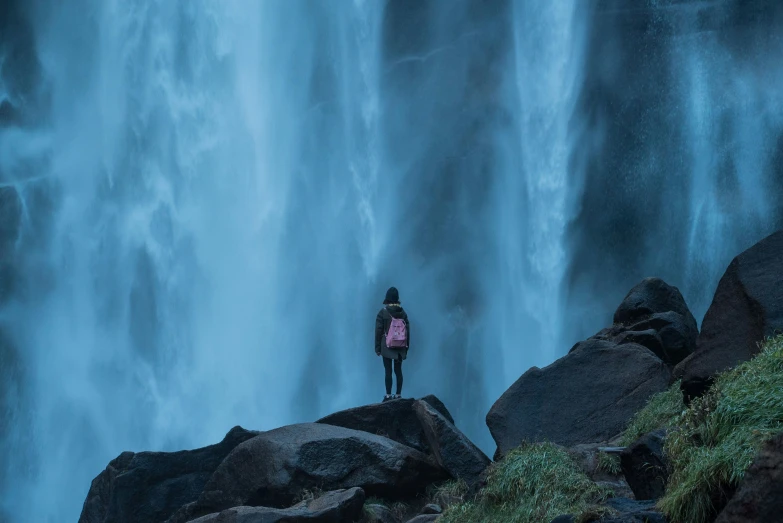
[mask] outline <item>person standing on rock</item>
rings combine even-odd
[[[383,302],[384,306],[377,314],[375,329],[375,352],[377,356],[382,356],[384,365],[386,394],[383,401],[400,398],[403,384],[402,362],[406,359],[410,340],[410,329],[408,317],[400,303],[398,290],[394,287],[390,287],[387,292]],[[392,366],[396,377],[396,394],[392,395]]]

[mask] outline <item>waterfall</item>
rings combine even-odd
[[[680,287],[698,319],[706,310],[717,280],[732,256],[781,225],[783,188],[779,43],[773,36],[783,13],[774,0],[758,1],[753,13],[737,10],[737,2],[657,1],[629,7],[631,1],[327,0],[212,1],[12,1],[0,10],[0,463],[0,522],[76,520],[92,478],[123,450],[175,450],[215,443],[235,424],[262,431],[381,399],[384,370],[372,350],[374,319],[388,286],[397,286],[411,321],[413,343],[405,369],[405,396],[439,395],[464,431],[490,455],[494,449],[483,418],[493,401],[528,367],[549,365],[578,339],[605,327],[623,294],[643,276],[657,275]]]

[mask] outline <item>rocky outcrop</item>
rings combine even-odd
[[[533,367],[520,377],[493,405],[486,418],[489,429],[498,446],[497,458],[523,442],[549,441],[565,446],[606,441],[621,432],[630,418],[643,407],[653,394],[665,390],[670,378],[670,373],[666,365],[646,348],[633,344],[618,345],[609,341],[592,340],[543,369]]]
[[[389,498],[400,498],[421,493],[429,484],[448,477],[431,457],[386,438],[365,432],[323,424],[309,423],[288,426],[262,433],[236,447],[222,462],[204,488],[196,504],[187,510],[187,516],[191,518],[239,506],[264,506],[278,508],[286,507],[305,489],[319,489],[334,490],[360,486],[368,495]]]
[[[212,475],[226,456],[238,445],[258,434],[235,426],[220,443],[199,449],[169,453],[159,452],[125,452],[110,462],[106,469],[93,480],[78,523],[144,523],[164,521],[180,507],[196,500]]]
[[[663,496],[668,478],[668,469],[663,449],[666,433],[665,428],[644,435],[625,449],[621,454],[621,466],[626,479],[637,500],[654,500]]]
[[[480,479],[480,475],[490,463],[489,458],[477,447],[458,429],[430,404],[424,401],[417,401],[414,406],[415,411],[433,454],[438,464],[454,478],[464,480],[469,487],[473,487]]]
[[[718,517],[715,523],[769,523],[783,520],[783,462],[783,434],[779,434],[765,445],[758,454],[746,473],[736,492]]]
[[[423,452],[429,452],[430,448],[416,413],[413,408],[416,400],[410,399],[399,399],[390,401],[353,408],[335,413],[320,419],[316,422],[325,424],[363,431],[389,438],[397,442]],[[428,396],[421,401],[426,401],[446,418],[453,422],[451,416],[443,403],[434,396]]]
[[[695,352],[676,367],[674,377],[682,380],[681,385],[686,401],[704,393],[711,384],[716,374],[750,359],[759,352],[759,343],[766,337],[783,330],[783,230],[771,235],[734,258],[719,283],[712,302],[703,321]]]
[[[301,502],[287,509],[281,509],[265,507],[253,507],[243,506],[231,508],[216,514],[212,514],[195,519],[190,523],[336,523],[346,521],[357,521],[361,515],[365,497],[363,490],[359,487],[350,489],[328,492],[317,498]]]
[[[681,293],[676,287],[669,285],[661,279],[651,277],[643,280],[631,289],[616,310],[613,317],[613,324],[630,325],[641,321],[657,313],[674,312],[685,318],[687,322],[695,325],[695,319],[692,315]]]
[[[590,339],[611,341],[620,345],[631,343],[641,345],[647,348],[672,367],[678,364],[695,350],[698,333],[697,323],[678,289],[657,278],[646,278],[631,290],[617,309],[614,315],[614,324],[610,327],[602,330]]]

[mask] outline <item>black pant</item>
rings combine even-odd
[[[385,371],[385,378],[386,394],[391,394],[392,380],[392,360],[394,363],[394,371],[397,381],[396,394],[400,396],[402,389],[403,381],[402,368],[401,370],[402,360],[400,359],[390,359],[383,356],[383,360]]]

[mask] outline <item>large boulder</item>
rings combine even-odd
[[[646,348],[633,344],[617,345],[608,341],[594,340],[584,346],[576,349],[543,369],[533,367],[520,377],[494,404],[487,415],[486,422],[498,447],[497,458],[524,442],[550,441],[565,446],[605,441],[620,433],[634,414],[644,406],[652,395],[666,389],[671,375],[666,365]]]
[[[480,475],[490,463],[489,458],[464,435],[459,429],[426,401],[417,401],[414,406],[415,411],[437,463],[455,479],[462,479],[469,487],[473,487],[480,479]]]
[[[696,325],[695,319],[692,315],[681,293],[676,287],[669,285],[660,278],[646,278],[631,289],[616,310],[612,321],[616,324],[630,325],[646,318],[654,314],[672,311],[679,314],[685,318],[687,322]]]
[[[199,449],[169,453],[161,452],[125,452],[110,462],[106,469],[93,480],[78,523],[143,523],[164,521],[180,507],[196,500],[212,475],[226,456],[238,445],[258,434],[235,426],[220,443]]]
[[[430,483],[447,478],[447,474],[428,456],[414,449],[374,434],[325,424],[308,423],[288,426],[262,433],[236,447],[223,461],[211,477],[195,505],[183,509],[186,513],[172,519],[172,523],[186,520],[183,515],[192,518],[238,506],[263,506],[277,508],[288,507],[299,494],[307,489],[333,490],[360,487],[369,495],[387,498],[403,498],[421,494]]]
[[[686,400],[703,394],[714,380],[715,375],[751,358],[759,352],[759,343],[765,338],[783,330],[783,230],[771,235],[734,258],[719,283],[712,302],[703,320],[696,351],[675,368],[674,377],[682,380],[681,385]]]
[[[347,490],[331,491],[317,498],[303,501],[287,509],[264,507],[252,507],[244,506],[228,509],[219,513],[212,514],[195,519],[190,523],[332,523],[357,521],[361,516],[365,498],[365,494],[361,488],[352,488]]]
[[[359,430],[386,437],[422,452],[430,452],[427,441],[416,413],[413,408],[416,400],[412,399],[399,399],[390,401],[352,408],[329,415],[317,421],[319,423]],[[448,411],[441,401],[434,396],[428,396],[421,399],[426,401],[442,414],[453,422]]]
[[[626,479],[637,500],[654,500],[663,496],[668,478],[668,468],[663,449],[666,435],[666,429],[659,429],[643,436],[634,442],[621,453],[621,466]]]
[[[771,440],[760,451],[747,471],[736,492],[718,517],[715,523],[769,523],[783,520],[783,462],[783,432]]]
[[[646,278],[631,289],[615,312],[613,325],[598,332],[592,339],[612,341],[618,344],[634,343],[646,347],[671,367],[677,365],[695,350],[698,331],[696,322],[679,290],[658,278]]]

